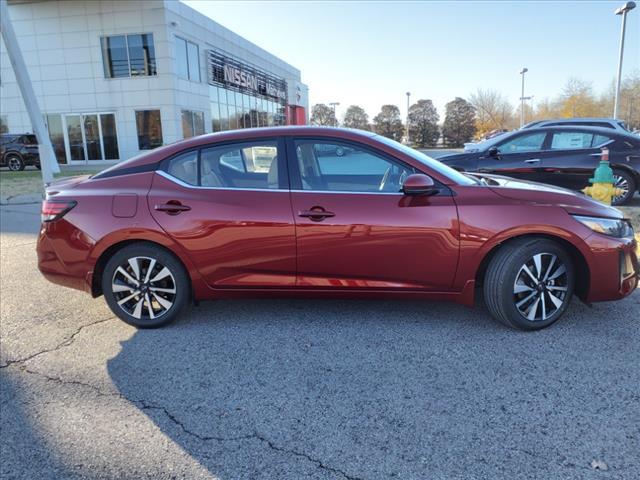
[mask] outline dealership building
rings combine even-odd
[[[308,115],[308,88],[302,82],[299,70],[177,0],[58,1],[54,0],[8,0],[9,11],[36,95],[47,125],[56,156],[60,164],[106,164],[131,157],[143,151],[196,135],[223,130],[292,124],[306,124]],[[24,133],[33,131],[3,42],[0,53],[0,118],[2,133]]]

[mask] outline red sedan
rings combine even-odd
[[[103,294],[112,310],[124,321],[138,327],[158,327],[175,319],[188,302],[216,298],[296,296],[308,297],[446,299],[473,307],[477,291],[481,291],[491,315],[509,326],[530,330],[548,327],[564,313],[574,293],[587,303],[627,297],[637,286],[639,271],[632,225],[619,212],[572,191],[493,175],[464,175],[406,146],[371,133],[331,128],[281,127],[227,132],[201,136],[160,148],[119,164],[93,176],[62,180],[48,186],[42,208],[42,226],[37,246],[40,271],[52,282],[87,291],[95,297]]]

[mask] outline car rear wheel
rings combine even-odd
[[[128,324],[141,328],[156,328],[167,324],[175,320],[188,302],[190,295],[190,284],[188,275],[180,261],[174,256],[162,248],[155,245],[142,243],[128,246],[118,251],[106,264],[102,276],[102,288],[107,302],[112,311]]]
[[[549,326],[560,318],[570,303],[575,284],[574,269],[570,257],[562,247],[553,241],[537,238],[530,238],[507,243],[496,253],[488,267],[484,281],[484,299],[489,311],[495,319],[510,327],[526,330],[537,330]]]
[[[9,155],[6,160],[7,165],[10,171],[20,171],[24,170],[25,166],[25,165],[22,159],[17,155]]]
[[[613,174],[614,178],[614,187],[620,188],[623,192],[621,195],[613,197],[612,200],[612,205],[622,205],[628,202],[633,196],[636,190],[636,184],[632,175],[626,171],[620,170],[614,170]]]

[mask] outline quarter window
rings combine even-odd
[[[152,76],[157,74],[154,44],[152,34],[134,34],[132,35],[121,35],[105,37],[101,37],[101,43],[105,78],[114,78],[140,76]]]
[[[199,50],[198,45],[176,36],[176,58],[178,74],[180,77],[197,82],[201,82],[200,73]]]
[[[136,118],[136,123],[138,139],[138,145],[140,150],[149,150],[161,146],[163,142],[162,128],[160,110],[143,110],[135,112]]]
[[[499,147],[499,151],[504,154],[537,151],[542,150],[542,146],[547,133],[543,132],[541,133],[533,133],[519,136],[500,145]]]
[[[593,137],[593,133],[577,132],[563,132],[555,132],[552,137],[551,148],[553,150],[584,149],[591,148]]]
[[[171,159],[167,167],[167,173],[180,180],[191,185],[198,185],[198,151],[191,151],[180,155]]]
[[[318,141],[302,141],[295,141],[295,148],[303,190],[361,192],[399,192],[406,177],[415,172],[413,168],[387,159],[358,147],[344,144]]]

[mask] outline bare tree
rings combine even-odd
[[[476,123],[478,134],[481,136],[492,130],[501,129],[508,129],[514,126],[513,106],[498,92],[494,90],[486,90],[478,89],[476,93],[472,94],[469,100],[476,110]]]

